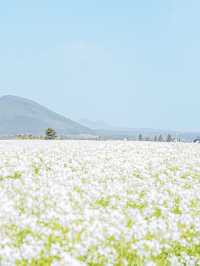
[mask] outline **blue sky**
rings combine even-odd
[[[170,0],[166,1],[156,0],[143,0],[139,1],[129,0],[120,1],[116,0],[75,0],[71,1],[63,0],[8,1],[10,0],[0,2],[0,95],[11,94],[30,98],[39,102],[66,116],[76,120],[83,118],[94,120],[103,120],[111,124],[130,127],[138,127],[185,130],[200,130],[199,118],[200,102],[200,77],[199,73],[200,55],[200,0]]]

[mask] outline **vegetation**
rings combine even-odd
[[[138,139],[140,141],[144,140],[143,139],[143,138],[142,134],[139,134]]]
[[[166,135],[168,136],[163,137],[163,136],[161,133],[158,137],[157,135],[153,136],[149,137],[151,136],[144,136],[140,133],[138,136],[138,140],[141,141],[147,141],[162,142],[179,142],[182,140],[179,138],[175,138],[170,134]]]
[[[59,141],[45,142],[35,141],[7,141],[1,143],[0,163],[1,161],[0,188],[1,215],[0,222],[0,265],[37,266],[66,265],[87,266],[168,266],[179,265],[190,266],[200,265],[200,231],[199,227],[200,207],[199,193],[200,187],[199,160],[200,154],[199,145],[176,143],[170,144],[166,142],[156,144],[151,142],[99,141]]]
[[[57,138],[57,136],[56,131],[52,128],[48,128],[45,133],[45,139],[49,140],[53,140]]]
[[[167,137],[166,141],[169,142],[173,142],[174,140],[170,134],[168,134]]]

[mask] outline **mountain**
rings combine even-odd
[[[93,131],[97,134],[96,135],[100,136],[105,139],[122,139],[129,138],[127,139],[137,140],[140,133],[141,135],[142,133],[143,139],[148,138],[152,139],[156,136],[162,135],[165,140],[168,134],[177,139],[181,139],[182,141],[191,142],[200,136],[200,132],[184,132],[178,131],[153,129],[139,128],[134,129],[124,128],[116,128],[111,130],[107,129],[96,129]]]
[[[139,134],[142,134],[144,138],[148,138],[153,139],[155,135],[156,136],[162,135],[166,140],[167,135],[170,134],[174,137],[178,139],[180,138],[180,139],[184,141],[191,142],[199,136],[200,136],[200,132],[188,132],[172,130],[153,129],[151,128],[130,128],[117,126],[113,126],[105,122],[100,120],[98,121],[94,121],[84,118],[79,121],[81,124],[90,128],[99,136],[106,139],[122,139],[126,138],[131,139],[138,139]]]
[[[108,130],[114,129],[114,127],[101,120],[93,121],[86,118],[83,118],[79,120],[79,123],[85,126],[94,130],[104,129],[105,131],[105,129]]]
[[[9,136],[7,135],[28,134],[39,135],[43,135],[45,130],[49,127],[51,127],[55,129],[59,135],[92,135],[94,131],[84,126],[52,111],[45,107],[31,100],[15,96],[8,95],[0,98],[0,135]]]
[[[124,137],[132,137],[130,136],[137,138],[140,133],[150,137],[160,134],[166,135],[170,133],[174,135],[175,134],[179,134],[179,132],[173,131],[162,130],[158,129],[144,128],[131,128],[119,126],[114,126],[107,123],[101,120],[93,121],[85,118],[79,120],[79,123],[94,130],[95,131],[97,135],[103,136],[107,136],[114,137],[118,136],[123,138]]]
[[[193,141],[198,136],[200,136],[200,132],[186,132],[150,129],[140,128],[131,128],[115,127],[110,125],[103,121],[91,121],[87,119],[81,119],[79,123],[60,115],[37,103],[28,99],[15,96],[8,95],[6,96],[0,97],[0,137],[14,136],[18,134],[44,135],[45,130],[49,127],[53,128],[57,131],[58,135],[67,136],[78,138],[81,136],[95,138],[98,136],[104,139],[122,139],[126,138],[131,139],[137,139],[140,132],[144,137],[148,137],[152,138],[161,134],[165,137],[168,133],[181,139],[187,141]]]

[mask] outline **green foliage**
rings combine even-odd
[[[57,138],[56,131],[52,128],[48,128],[45,133],[45,139],[50,140],[56,139]]]
[[[9,179],[16,180],[20,179],[22,175],[22,173],[18,171],[16,171],[16,173],[15,171],[13,175],[5,176],[0,176],[0,181],[5,179]]]
[[[173,205],[172,212],[175,214],[180,215],[182,213],[180,207],[180,199],[178,198],[176,198],[174,202],[174,207]]]
[[[114,247],[116,251],[117,255],[116,263],[114,264],[117,266],[125,265],[124,261],[125,262],[126,260],[127,265],[136,266],[143,266],[144,264],[144,262],[142,258],[140,258],[136,251],[131,248],[133,247],[131,247],[134,242],[133,240],[133,243],[127,243],[122,240],[120,241],[115,243]]]
[[[57,256],[49,256],[47,257],[41,257],[37,259],[25,260],[27,259],[17,260],[16,262],[16,266],[51,266],[54,261],[58,261],[61,259]]]
[[[169,259],[168,261],[169,254],[167,252],[163,251],[159,254],[159,255],[153,258],[153,260],[156,264],[158,266],[170,266]]]
[[[144,203],[136,202],[129,200],[128,202],[127,200],[126,208],[132,208],[141,210],[145,209],[146,205]]]
[[[31,229],[27,228],[26,228],[22,230],[17,233],[16,238],[16,244],[18,247],[22,245],[25,239],[28,235],[32,235],[32,233]]]
[[[108,207],[110,201],[109,198],[102,198],[100,199],[95,202],[96,204],[97,205],[104,208]]]

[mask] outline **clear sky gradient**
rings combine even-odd
[[[200,15],[200,0],[169,0],[165,1],[157,0],[143,0],[139,1],[129,0],[75,0],[71,1],[63,0],[57,0],[11,1],[7,0],[0,3],[0,95],[12,94],[29,98],[73,119],[87,118],[93,120],[103,120],[111,124],[120,126],[184,130],[200,130]]]

